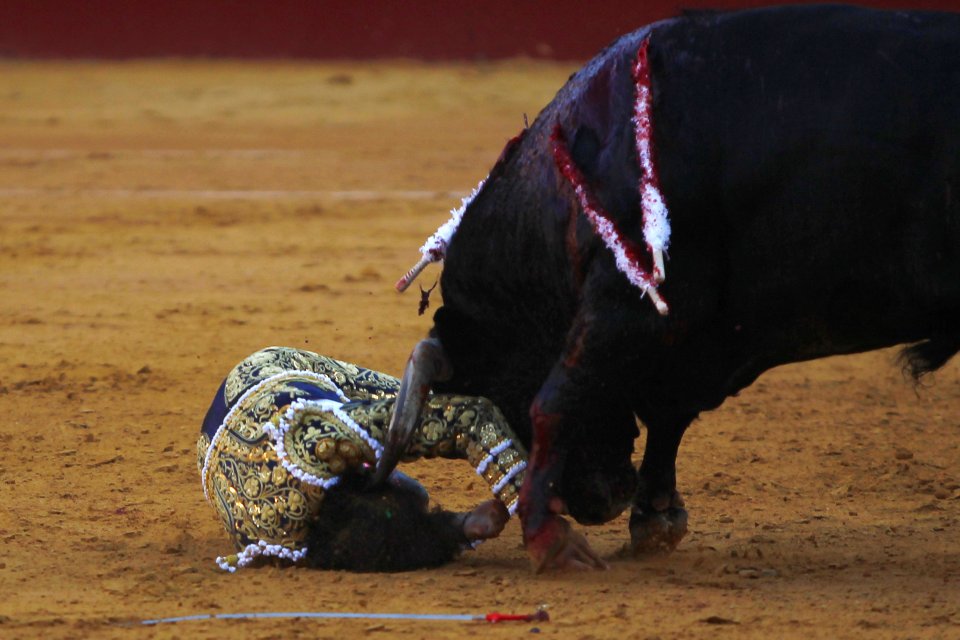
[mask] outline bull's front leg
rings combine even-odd
[[[657,552],[670,552],[676,547],[687,532],[687,515],[682,498],[676,488],[676,458],[681,440],[686,428],[695,416],[683,415],[666,415],[659,413],[641,416],[647,427],[647,436],[643,460],[639,470],[639,484],[630,519],[631,549],[635,555]]]
[[[521,518],[524,543],[534,570],[538,573],[551,569],[606,569],[607,564],[589,545],[583,535],[573,529],[561,515],[567,510],[557,491],[566,458],[564,428],[569,416],[565,414],[565,403],[568,397],[576,395],[575,381],[571,379],[571,371],[566,361],[562,360],[556,364],[535,398],[531,408],[533,439],[526,476],[521,490],[518,510]]]

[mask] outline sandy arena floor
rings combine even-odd
[[[691,514],[691,534],[671,557],[635,561],[616,558],[627,536],[625,519],[587,530],[591,542],[612,564],[609,572],[531,576],[514,521],[503,536],[443,569],[377,576],[267,568],[225,575],[212,560],[229,545],[200,489],[193,450],[199,423],[219,382],[235,362],[266,344],[301,346],[396,374],[431,321],[416,314],[417,294],[396,295],[391,284],[416,259],[418,246],[489,168],[505,142],[548,101],[573,67],[520,63],[472,66],[185,63],[45,64],[0,62],[0,408],[0,637],[155,637],[516,637],[535,630],[531,624],[370,621],[209,621],[140,628],[141,618],[246,611],[439,612],[529,611],[547,604],[553,620],[536,626],[542,635],[566,638],[960,638],[960,362],[953,362],[918,390],[904,380],[891,351],[781,368],[694,426],[681,450],[680,483]],[[408,467],[446,507],[463,508],[486,496],[467,464],[429,462]]]

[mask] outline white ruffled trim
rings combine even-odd
[[[289,461],[283,441],[286,433],[289,429],[289,425],[282,419],[279,430],[269,423],[262,424],[263,431],[273,440],[278,460],[283,468],[294,477],[303,482],[326,490],[336,485],[339,481],[339,476],[333,476],[329,478],[321,478],[301,469]]]
[[[492,492],[496,495],[508,485],[519,473],[523,472],[527,465],[525,461],[522,461],[508,471],[492,488]]]
[[[218,556],[215,561],[220,568],[231,573],[250,564],[258,557],[276,557],[288,560],[294,563],[298,562],[306,556],[308,548],[304,547],[298,550],[292,550],[279,544],[270,544],[263,540],[259,540],[258,543],[248,545],[236,555],[236,563],[232,565],[227,557]]]
[[[435,233],[431,235],[420,249],[422,256],[419,261],[406,272],[397,282],[395,287],[399,293],[405,291],[410,285],[429,264],[444,260],[446,256],[447,249],[460,223],[465,211],[481,189],[486,180],[481,180],[475,189],[466,197],[462,199],[461,206],[451,210],[451,218],[437,229]]]
[[[495,447],[490,451],[490,454],[496,456],[507,450],[512,444],[512,439],[508,438]]]
[[[488,454],[478,465],[476,468],[476,473],[481,476],[482,476],[486,469],[494,460],[494,456]]]
[[[642,204],[644,211],[648,213],[644,218],[644,236],[646,241],[651,248],[657,250],[665,250],[669,245],[671,228],[667,215],[667,209],[660,190],[652,184],[646,184],[642,193]]]
[[[476,472],[482,477],[489,465],[496,461],[497,456],[507,450],[513,443],[511,439],[506,439],[491,450],[487,456],[477,465]],[[526,461],[522,460],[514,466],[496,483],[490,488],[495,497],[504,488],[520,473],[528,466]],[[516,504],[509,512],[512,516],[516,509]]]
[[[209,503],[210,499],[207,487],[207,480],[211,456],[215,446],[225,430],[227,425],[238,411],[243,403],[252,395],[272,383],[284,378],[293,377],[304,377],[327,383],[332,386],[336,394],[345,402],[350,401],[340,389],[328,376],[311,371],[285,371],[266,378],[244,392],[231,408],[218,428],[212,438],[205,455],[204,462],[201,472],[201,480],[205,498]]]
[[[383,451],[383,445],[372,437],[369,433],[357,424],[347,413],[342,410],[342,404],[329,400],[299,400],[290,405],[284,417],[291,420],[295,417],[296,413],[311,408],[317,409],[321,411],[331,411],[347,426],[353,431],[374,451],[376,459],[379,460]]]
[[[631,256],[614,223],[589,191],[582,173],[575,165],[563,137],[557,134],[562,133],[558,123],[554,141],[554,157],[560,172],[571,186],[583,212],[614,258],[617,267],[627,278],[629,282],[640,290],[642,295],[648,295],[660,314],[666,316],[670,309],[657,290],[657,275],[660,270],[662,253],[654,251],[654,274],[649,274]]]
[[[641,173],[638,188],[640,195],[644,238],[653,255],[653,275],[656,282],[660,283],[666,278],[663,269],[663,253],[669,247],[671,230],[668,210],[661,191],[653,157],[651,138],[653,129],[652,112],[652,95],[651,78],[648,62],[647,53],[650,39],[648,35],[640,45],[633,70],[636,90],[633,121],[635,129],[635,139],[638,161]]]
[[[331,400],[304,400],[300,399],[291,404],[281,417],[277,428],[269,423],[265,423],[262,428],[273,440],[278,459],[281,464],[289,473],[303,482],[320,487],[326,490],[338,483],[340,478],[336,476],[329,478],[321,478],[302,469],[294,464],[288,457],[284,443],[285,435],[296,422],[300,414],[310,409],[331,412],[349,428],[357,434],[374,452],[376,459],[379,460],[383,451],[382,445],[374,439],[341,409],[341,403]]]
[[[614,256],[616,266],[627,278],[632,284],[646,294],[655,293],[657,288],[650,275],[646,272],[630,258],[625,245],[615,227],[614,223],[604,214],[593,207],[586,189],[585,185],[578,183],[573,185],[574,191],[583,210],[608,249]]]
[[[462,199],[460,206],[451,210],[449,220],[439,227],[435,233],[431,235],[420,249],[422,255],[434,262],[444,259],[448,247],[459,225],[466,210],[482,188],[486,179],[482,179],[469,195]]]
[[[669,247],[671,228],[668,217],[668,211],[658,185],[654,183],[655,170],[653,162],[649,135],[639,135],[639,131],[652,131],[652,124],[650,113],[650,87],[638,84],[636,112],[633,122],[638,133],[636,136],[637,152],[641,169],[641,182],[640,186],[644,239],[651,249],[664,250]]]
[[[491,450],[487,456],[479,463],[476,469],[477,474],[482,476],[489,464],[493,462],[497,456],[512,445],[512,439],[506,439]]]

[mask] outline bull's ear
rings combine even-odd
[[[447,380],[452,374],[452,369],[439,340],[435,338],[428,338],[419,342],[412,351],[404,372],[385,439],[384,448],[371,480],[371,486],[375,486],[383,482],[388,477],[407,450],[414,433],[420,423],[423,406],[427,399],[433,382]]]

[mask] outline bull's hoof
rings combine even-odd
[[[672,552],[678,545],[687,532],[688,515],[685,509],[678,507],[671,507],[664,511],[650,513],[634,509],[631,515],[629,526],[631,537],[631,542],[625,550],[629,555],[636,556],[655,554],[662,554]]]

